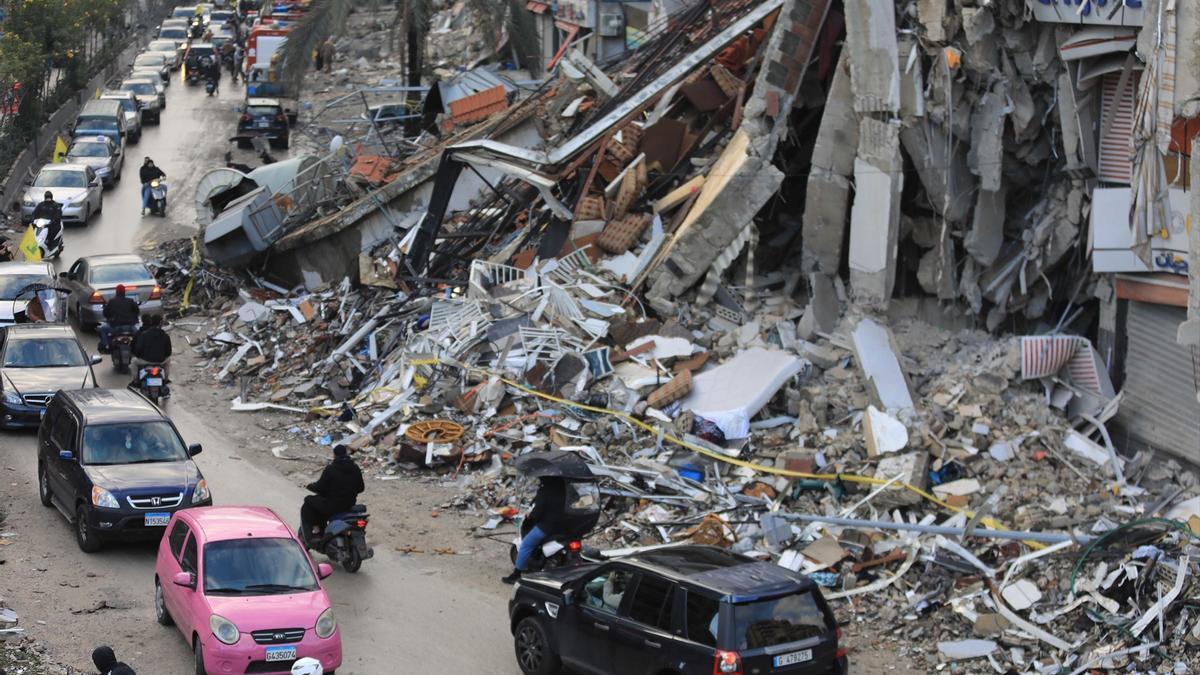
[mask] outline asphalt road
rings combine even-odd
[[[78,550],[70,527],[57,510],[44,508],[37,502],[35,436],[28,432],[0,432],[0,501],[8,516],[4,530],[11,544],[0,546],[0,595],[22,615],[21,625],[57,657],[83,668],[93,646],[108,643],[140,673],[192,673],[190,649],[176,630],[155,624],[152,599],[155,546],[110,546],[95,555]],[[468,587],[443,571],[392,551],[403,542],[375,542],[377,554],[355,576],[338,571],[325,584],[336,606],[345,652],[341,673],[516,673],[506,615],[506,588],[487,593]],[[170,88],[161,126],[147,127],[139,145],[130,146],[122,180],[104,196],[104,211],[86,227],[68,229],[62,270],[81,255],[138,251],[145,240],[162,240],[195,229],[194,186],[203,172],[222,163],[240,94],[226,79],[219,98],[206,97],[202,87],[189,87],[177,78]],[[304,491],[271,468],[257,466],[242,456],[242,446],[219,432],[221,425],[188,404],[189,391],[181,391],[166,409],[188,442],[205,446],[197,460],[219,504],[266,504],[295,526]],[[137,169],[144,155],[152,156],[167,174],[170,185],[168,219],[141,217]],[[107,360],[95,369],[102,386],[125,386],[128,376],[114,375]],[[82,337],[90,350],[96,345],[93,334]]]

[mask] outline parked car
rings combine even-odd
[[[155,53],[145,52],[136,56],[132,65],[132,70],[148,69],[157,71],[161,80],[163,81],[165,85],[169,86],[172,68],[167,56],[163,54]]]
[[[46,262],[12,262],[0,262],[0,328],[13,325],[24,311],[27,304],[33,296],[28,290],[33,285],[53,285],[55,276],[53,264]]]
[[[0,334],[0,429],[10,429],[19,427],[38,428],[50,400],[58,391],[91,388],[98,386],[92,367],[102,359],[97,354],[89,357],[70,327],[64,324],[46,323],[28,323],[7,327]]]
[[[294,660],[306,657],[316,658],[329,675],[342,663],[341,637],[331,603],[320,582],[334,571],[330,563],[315,564],[290,529],[273,511],[264,507],[217,506],[201,509],[186,509],[176,513],[159,545],[155,568],[155,606],[157,621],[164,626],[174,624],[193,650],[197,673],[289,673]]]
[[[162,105],[165,100],[165,95],[160,94],[153,79],[142,77],[125,79],[118,88],[123,91],[129,91],[135,94],[142,107],[143,119],[146,123],[152,122],[157,125],[161,120],[161,111]]]
[[[94,137],[75,137],[67,151],[66,160],[69,163],[85,165],[91,167],[100,178],[104,187],[111,187],[120,180],[124,157],[121,147],[104,135]]]
[[[125,285],[126,296],[139,303],[142,316],[151,315],[162,315],[161,289],[141,258],[133,254],[111,254],[78,258],[68,271],[59,274],[59,284],[68,290],[67,301],[68,314],[77,320],[81,328],[92,328],[103,320],[103,310],[105,303],[113,297],[117,285]]]
[[[42,201],[44,193],[48,191],[52,193],[55,200],[62,205],[62,215],[63,223],[75,222],[86,225],[93,214],[100,213],[103,207],[102,184],[101,179],[91,167],[86,165],[61,163],[44,165],[22,197],[22,221],[27,224],[32,221],[32,214],[38,203]]]
[[[97,552],[107,540],[160,539],[173,513],[186,507],[211,505],[209,486],[192,458],[202,450],[199,445],[186,446],[171,420],[147,399],[129,389],[84,389],[75,391],[60,391],[51,399],[39,429],[37,474],[40,501],[46,506],[55,505],[74,526],[78,545],[84,552]]]
[[[172,70],[177,69],[182,62],[182,52],[179,47],[179,43],[172,39],[157,39],[150,42],[146,48],[145,53],[150,54],[161,54],[166,59],[168,64]]]
[[[248,145],[252,137],[259,136],[267,139],[274,145],[286,149],[289,144],[289,128],[288,119],[279,100],[268,98],[248,98],[242,110],[237,129],[237,137],[240,145]]]
[[[127,139],[130,131],[126,123],[126,116],[121,104],[111,100],[93,99],[85,102],[71,128],[71,136],[89,136],[104,135],[109,137],[115,143],[122,143]]]
[[[690,545],[649,550],[610,562],[524,575],[516,586],[509,607],[518,665],[524,673],[540,675],[557,672],[562,665],[581,672],[631,675],[673,673],[845,674],[848,668],[834,616],[815,583],[803,575],[771,563],[759,561],[716,547]]]
[[[140,105],[135,94],[129,91],[113,91],[109,90],[102,93],[99,100],[112,100],[117,101],[124,115],[126,131],[126,139],[128,143],[135,144],[139,142],[142,134],[142,114]]]

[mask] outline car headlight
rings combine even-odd
[[[211,495],[205,479],[201,479],[197,484],[194,490],[191,502],[195,504],[209,499]]]
[[[336,629],[336,619],[332,607],[325,610],[319,617],[316,623],[314,630],[318,637],[323,639],[328,638],[333,634]]]
[[[82,203],[86,200],[88,195],[85,193],[77,197],[69,200],[68,199],[68,204],[73,206],[78,205]]]
[[[110,172],[108,167],[100,167],[95,170],[96,174],[101,176],[106,175]]]
[[[3,400],[6,404],[15,405],[22,405],[23,403],[21,396],[14,392],[6,391],[3,395]]]
[[[115,497],[108,491],[98,486],[93,486],[92,491],[92,503],[98,507],[115,509],[119,508],[119,504]]]
[[[240,633],[235,625],[227,619],[214,613],[210,618],[210,628],[214,636],[223,643],[229,645],[233,645],[237,643],[240,637]]]

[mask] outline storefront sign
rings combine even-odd
[[[1144,8],[1144,0],[1025,0],[1037,21],[1047,22],[1090,25],[1131,26],[1139,27],[1143,24]]]

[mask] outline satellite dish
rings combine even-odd
[[[242,171],[226,167],[219,167],[211,170],[202,176],[198,183],[195,194],[195,202],[198,213],[204,221],[211,220],[212,210],[209,206],[209,202],[212,197],[232,188],[248,178]]]

